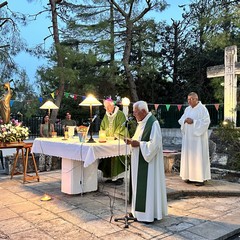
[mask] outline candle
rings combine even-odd
[[[68,136],[68,131],[65,131],[64,134],[64,138],[67,139],[68,139],[69,135]]]
[[[106,132],[104,130],[100,130],[99,133],[99,142],[106,142]]]

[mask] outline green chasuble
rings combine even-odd
[[[135,210],[141,212],[145,212],[146,197],[147,189],[148,166],[148,162],[145,161],[141,152],[141,150],[139,147],[139,162],[138,167],[137,184],[136,197],[136,201]],[[149,141],[150,136],[153,123],[157,120],[153,115],[147,120],[141,139],[141,141]]]
[[[129,131],[125,128],[124,123],[126,120],[126,118],[123,112],[118,109],[117,113],[116,114],[112,120],[105,114],[100,126],[100,129],[106,131],[106,136],[109,137],[123,138],[125,135],[125,130],[127,130],[127,137],[129,136],[128,132]],[[102,171],[105,178],[112,178],[116,176],[125,171],[125,164],[124,166],[125,161],[125,157],[123,156],[116,156],[118,157],[114,157],[103,159],[102,158],[99,164],[98,169]]]

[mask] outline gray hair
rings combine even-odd
[[[137,108],[137,109],[141,111],[141,110],[145,110],[146,112],[150,112],[149,111],[148,107],[147,102],[143,101],[138,101],[133,104],[133,109]]]
[[[195,92],[191,92],[187,95],[192,97],[198,99],[198,94]]]

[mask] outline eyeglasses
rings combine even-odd
[[[197,100],[196,99],[196,98],[188,98],[187,101]]]

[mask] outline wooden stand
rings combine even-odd
[[[40,180],[37,169],[36,161],[34,155],[31,151],[31,146],[32,148],[33,143],[20,143],[18,144],[13,145],[15,146],[11,146],[12,148],[15,147],[16,149],[16,154],[13,165],[11,175],[11,179],[12,179],[14,174],[18,159],[19,155],[19,151],[21,150],[22,151],[23,167],[23,183],[28,182],[26,181],[37,179],[39,182]],[[35,171],[36,175],[37,176],[27,175],[27,172],[28,160],[29,152],[31,153]],[[25,158],[24,155],[24,149],[25,151]]]

